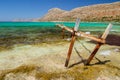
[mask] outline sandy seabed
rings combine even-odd
[[[108,44],[103,45],[97,53],[96,57],[94,58],[89,66],[85,66],[82,61],[83,60],[88,58],[90,54],[90,52],[94,49],[95,45],[95,44],[88,42],[81,40],[83,41],[76,41],[74,47],[69,64],[68,68],[64,67],[65,62],[70,42],[63,42],[63,41],[55,43],[44,43],[33,45],[15,45],[12,49],[3,51],[0,52],[0,80],[120,80],[120,46],[106,45]]]

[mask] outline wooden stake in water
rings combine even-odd
[[[86,63],[85,64],[85,65],[89,65],[89,64],[99,49],[102,44],[103,43],[98,43],[93,51],[89,57]],[[110,30],[111,30],[112,26],[112,24],[110,23],[103,34],[101,38],[101,39],[105,40],[108,35]]]
[[[62,28],[62,36],[63,40],[65,36],[64,29],[65,28]]]
[[[70,58],[74,44],[76,38],[75,34],[78,30],[79,25],[80,21],[80,19],[77,19],[76,22],[75,26],[73,30],[71,41],[68,52],[65,64],[65,67],[67,67],[69,63]]]
[[[94,40],[95,41],[101,43],[105,43],[105,41],[101,39],[96,37],[89,34],[87,34],[83,32],[79,31],[81,32],[76,32],[75,35],[79,37],[82,37]],[[65,26],[63,26],[59,24],[56,25],[61,28],[62,28],[63,31],[63,29],[69,31],[67,32],[73,33],[73,29],[69,28]],[[64,34],[62,30],[62,36]]]
[[[75,25],[74,30],[75,31],[77,32],[79,27],[80,21],[79,17],[76,21]]]

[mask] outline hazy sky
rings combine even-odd
[[[0,21],[7,21],[15,19],[25,19],[38,18],[42,16],[47,13],[48,10],[52,8],[56,8],[54,7],[60,8],[64,10],[70,10],[74,8],[84,6],[96,4],[105,3],[109,3],[113,2],[120,1],[120,0],[0,0]]]

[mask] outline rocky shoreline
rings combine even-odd
[[[60,79],[65,80],[90,80],[88,79],[95,80],[102,80],[100,79],[109,80],[119,80],[120,78],[120,67],[119,63],[120,59],[119,60],[120,52],[120,46],[103,45],[100,49],[96,56],[99,59],[93,59],[90,66],[83,66],[85,65],[81,62],[81,58],[78,55],[74,49],[70,60],[69,68],[65,68],[64,65],[68,48],[69,46],[69,42],[59,41],[60,42],[52,43],[44,43],[36,45],[23,45],[15,46],[10,50],[8,50],[0,52],[0,80],[56,80]],[[74,47],[76,48],[79,53],[83,58],[83,59],[87,59],[90,53],[81,45],[81,43],[85,45],[91,52],[96,44],[94,44],[85,40],[78,39],[75,43]],[[86,76],[87,74],[87,78]]]

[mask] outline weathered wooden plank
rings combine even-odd
[[[89,64],[99,49],[102,44],[103,43],[98,43],[89,57],[85,63],[85,65],[89,65]]]
[[[86,63],[85,64],[85,65],[89,65],[91,61],[99,49],[101,47],[102,43],[98,43],[93,51],[89,57]],[[105,38],[106,40],[107,34],[108,36],[110,29],[111,31],[112,25],[113,24],[109,24],[102,36],[101,38],[104,40]]]
[[[62,37],[64,40],[65,35],[64,31],[64,27],[62,30]]]
[[[68,31],[69,32],[73,33],[73,30],[72,29],[62,25],[58,24],[57,25],[57,26]]]
[[[80,22],[80,21],[79,17],[76,21],[74,29],[74,31],[78,31],[79,26]]]
[[[83,37],[94,40],[95,41],[102,43],[105,43],[105,40],[97,38],[97,37],[87,34],[83,32],[76,32],[75,35],[81,37]],[[68,31],[69,32],[73,33],[73,30],[72,29],[65,26],[63,26],[59,24],[57,24],[57,26]]]
[[[76,35],[75,37],[73,32],[73,35],[71,39],[71,41],[68,52],[65,64],[65,68],[66,66],[67,68],[70,58],[73,48],[76,37]]]
[[[70,58],[73,48],[76,37],[75,34],[78,30],[79,24],[80,23],[80,19],[77,19],[76,22],[75,26],[73,30],[71,42],[69,48],[66,60],[65,64],[65,68],[66,66],[67,68]]]
[[[90,39],[100,43],[105,43],[105,40],[103,39],[98,38],[94,36],[87,34],[83,32],[77,32],[76,35],[82,37]]]
[[[108,26],[106,29],[101,38],[103,39],[107,39],[106,38],[110,31],[112,27],[112,24],[110,22]]]

